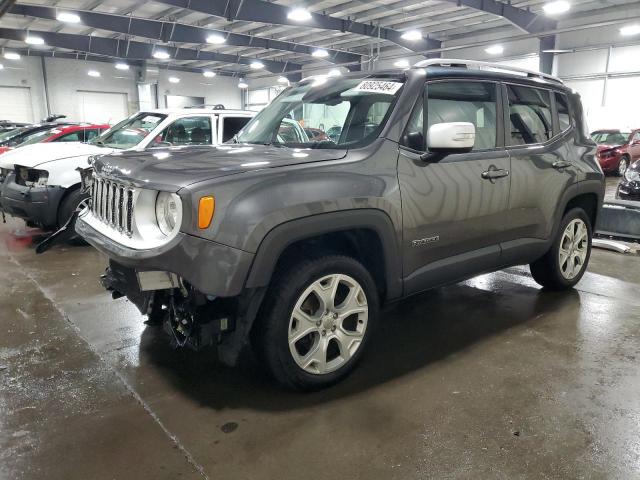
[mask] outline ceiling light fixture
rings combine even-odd
[[[95,70],[89,70],[87,73],[87,75],[91,77],[95,77],[96,78],[101,76],[100,72]]]
[[[417,41],[422,39],[423,38],[421,32],[417,30],[411,30],[404,32],[401,36],[402,39],[409,41]]]
[[[204,70],[206,71],[203,71],[203,76],[209,78],[215,77],[216,75],[216,73],[212,71],[208,70]]]
[[[77,14],[68,12],[60,12],[56,17],[58,21],[68,23],[80,23],[81,19],[80,18]]]
[[[170,58],[170,54],[167,52],[162,50],[158,50],[154,52],[152,56],[157,59],[161,60],[165,60]]]
[[[180,78],[176,77],[169,77],[168,80],[171,84],[172,83],[176,84],[180,82]]]
[[[288,84],[289,82],[288,78],[284,76],[281,76],[277,78],[278,83],[284,84]]]
[[[623,36],[631,36],[635,35],[640,34],[640,24],[634,24],[632,25],[628,25],[620,28],[620,34]]]
[[[491,55],[499,55],[503,53],[505,48],[501,45],[494,45],[487,47],[485,50],[485,52]]]
[[[27,36],[25,39],[25,43],[33,45],[44,45],[45,42],[43,38],[35,36]]]
[[[125,63],[116,63],[115,66],[116,69],[125,71],[128,70],[129,70],[129,65]]]
[[[312,55],[313,57],[324,58],[329,56],[329,52],[327,50],[320,48],[319,48],[312,51]]]
[[[394,61],[394,66],[398,68],[402,68],[405,69],[410,67],[410,64],[408,60],[404,59],[400,59],[395,62]]]
[[[556,0],[543,5],[543,9],[546,14],[550,15],[554,15],[564,13],[568,11],[571,7],[571,5],[568,1],[564,0]]]
[[[245,79],[240,79],[238,84],[238,88],[243,89],[244,89],[248,88],[248,84],[243,80]]]
[[[575,51],[572,49],[546,49],[541,51],[544,53],[560,54],[565,53],[572,53]]]
[[[253,61],[252,63],[251,61],[250,67],[253,69],[260,69],[264,68],[264,64],[262,62],[258,61]]]
[[[4,58],[10,60],[19,60],[21,57],[21,55],[17,53],[13,52],[7,52],[5,53],[4,54]]]
[[[287,14],[287,18],[291,20],[296,21],[302,22],[310,20],[312,17],[309,11],[304,8],[294,8]]]
[[[342,72],[338,69],[331,69],[327,74],[328,77],[334,77],[341,76],[342,74]]]
[[[226,38],[223,36],[219,34],[211,34],[206,38],[206,42],[212,44],[222,44],[226,42]]]
[[[0,66],[0,70],[4,69],[4,67],[1,63]]]

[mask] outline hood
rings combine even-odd
[[[179,147],[149,150],[142,152],[129,151],[117,152],[97,159],[94,165],[96,172],[103,176],[122,180],[140,187],[152,187],[165,190],[177,190],[188,185],[202,181],[248,171],[340,159],[346,155],[347,151],[343,149],[304,149],[258,145],[240,144],[226,144],[217,146]]]
[[[106,148],[93,145],[76,142],[52,142],[50,143],[40,143],[23,146],[7,152],[0,156],[0,167],[5,168],[12,168],[16,164],[28,167],[35,167],[49,162],[76,157],[83,157],[89,155],[104,154],[111,153],[113,149]]]

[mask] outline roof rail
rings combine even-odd
[[[487,62],[473,60],[457,59],[435,58],[421,61],[415,64],[414,67],[423,68],[431,66],[454,67],[464,67],[468,69],[474,68],[478,70],[498,71],[521,74],[530,78],[538,78],[562,84],[565,83],[557,77],[544,73],[518,67],[515,67]]]
[[[226,109],[224,105],[222,104],[198,104],[196,105],[191,105],[184,107],[186,108],[195,109],[202,108],[206,108],[210,107],[214,110],[224,110]]]

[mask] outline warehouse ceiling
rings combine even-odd
[[[423,55],[437,55],[443,42],[468,38],[470,43],[484,33],[499,32],[505,36],[528,34],[540,36],[541,32],[553,31],[557,26],[557,20],[544,14],[542,0],[531,0],[503,3],[493,0],[310,0],[302,3],[298,0],[280,0],[276,2],[261,0],[175,0],[149,1],[119,0],[41,0],[15,3],[0,20],[0,47],[28,54],[103,59],[124,58],[132,62],[143,61],[153,64],[197,70],[210,69],[233,75],[255,75],[258,60],[266,71],[273,73],[299,72],[304,65],[321,63],[359,68],[361,61],[384,52],[417,52]],[[579,18],[602,9],[623,9],[637,0],[573,0],[569,18]],[[308,20],[291,20],[287,16],[292,9],[302,7],[312,14]],[[423,37],[407,41],[401,34],[417,29]],[[25,44],[26,35],[46,40],[41,46]],[[209,43],[210,39],[225,39],[223,44]],[[158,51],[169,58],[157,60]],[[74,14],[62,21],[61,13]],[[319,48],[324,57],[317,57]]]

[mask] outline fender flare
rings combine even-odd
[[[248,275],[246,283],[247,288],[265,287],[269,284],[277,263],[281,255],[287,247],[299,241],[325,234],[360,229],[368,229],[376,233],[382,246],[384,257],[386,296],[387,300],[402,296],[402,257],[397,237],[397,232],[391,219],[386,212],[376,209],[355,209],[319,214],[288,221],[275,227],[267,233],[259,245]]]

